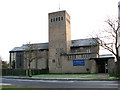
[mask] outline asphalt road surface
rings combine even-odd
[[[14,79],[0,78],[0,82],[2,79],[2,85],[13,86],[27,88],[84,88],[82,89],[89,88],[93,88],[92,90],[95,88],[100,88],[100,90],[103,88],[110,88],[106,90],[112,89],[110,90],[120,90],[120,89],[119,89],[115,89],[119,87],[120,88],[120,81],[65,81],[49,80],[37,80],[21,79]]]

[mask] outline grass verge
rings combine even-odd
[[[0,90],[45,90],[41,88],[24,88],[18,87],[6,86],[0,86]]]
[[[4,89],[5,88],[20,88],[18,87],[7,86],[0,86],[0,88]]]
[[[95,75],[96,74],[43,74],[39,75],[32,75],[35,76],[54,76],[52,77],[57,76],[61,76],[59,77],[66,76],[72,76],[85,77],[91,77]]]

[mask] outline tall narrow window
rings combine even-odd
[[[76,59],[76,55],[74,55],[74,59]]]
[[[56,55],[58,53],[58,49],[56,49]]]
[[[55,23],[55,19],[54,17],[54,21]]]
[[[57,22],[57,17],[56,20]]]
[[[59,20],[60,22],[60,18],[59,16]]]
[[[63,17],[61,17],[61,20],[63,20]]]
[[[67,57],[68,61],[70,59],[68,55]]]
[[[82,60],[83,59],[83,55],[81,55]]]
[[[52,23],[52,18],[51,21]]]
[[[22,59],[20,54],[19,59],[20,57],[19,61],[20,59],[19,64],[21,67],[22,65]]]

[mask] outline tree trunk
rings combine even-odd
[[[118,55],[117,60],[117,71],[116,69],[117,73],[117,76],[120,77],[120,59]]]
[[[30,62],[29,60],[29,64],[28,75],[30,77],[32,77],[31,72],[30,66]]]

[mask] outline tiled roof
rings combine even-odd
[[[36,48],[40,50],[43,49],[48,49],[48,43],[38,43],[36,44],[32,44],[33,48],[38,47]],[[13,52],[18,51],[22,51],[27,50],[28,47],[26,43],[25,45],[23,45],[20,47],[16,47],[11,50],[11,51],[15,51]]]
[[[73,40],[72,41],[71,47],[77,47],[84,46],[88,46],[97,45],[97,39],[95,38],[87,38],[89,39],[85,39]]]
[[[97,44],[96,40],[92,38],[87,38],[89,39],[82,39],[76,40],[72,40],[71,45],[71,47],[77,47],[86,46],[97,45]],[[36,47],[38,47],[36,48],[40,50],[43,49],[48,49],[48,43],[38,43],[36,44],[31,44]],[[22,47],[17,47],[13,48],[10,52],[14,51],[13,52],[19,51],[23,51],[27,49],[28,48],[26,44],[24,45],[20,46]]]

